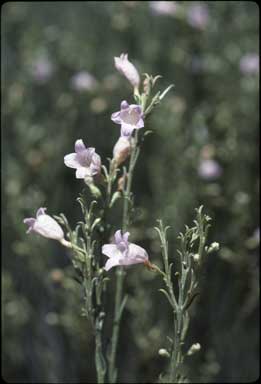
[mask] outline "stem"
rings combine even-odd
[[[125,273],[122,266],[116,271],[116,284],[115,305],[114,314],[113,329],[112,334],[111,347],[109,359],[109,379],[110,383],[115,383],[117,379],[116,360],[116,356],[119,334],[120,322],[122,313],[123,295],[123,285]],[[126,189],[124,192],[123,213],[122,226],[122,232],[125,233],[129,225],[129,207],[131,195],[131,190],[133,174],[136,162],[138,158],[139,152],[139,148],[137,147],[138,139],[138,132],[136,129],[135,133],[133,149],[130,158]]]
[[[170,375],[169,382],[172,383],[177,383],[178,381],[178,374],[179,366],[181,358],[181,342],[182,318],[183,316],[182,309],[178,309],[180,311],[176,312],[176,318],[174,321],[174,336],[175,334],[174,341],[174,350],[172,354],[171,360]]]
[[[104,368],[102,353],[102,338],[101,331],[98,326],[97,328],[96,326],[95,339],[96,348],[95,351],[95,360],[96,370],[97,374],[98,384],[103,384],[104,382],[105,371]]]
[[[105,361],[103,357],[102,331],[103,327],[103,314],[101,310],[101,295],[96,284],[95,289],[95,293],[97,309],[98,307],[100,312],[96,313],[95,312],[92,301],[93,285],[92,262],[91,264],[92,256],[92,244],[91,237],[90,233],[86,233],[86,238],[85,266],[85,273],[84,284],[86,299],[86,310],[89,317],[91,321],[94,333],[95,341],[95,364],[98,384],[103,384],[105,378],[106,368]]]

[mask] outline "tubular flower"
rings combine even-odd
[[[86,148],[82,140],[77,140],[75,143],[75,153],[70,153],[64,157],[64,162],[66,166],[72,168],[76,169],[76,178],[81,179],[90,178],[91,180],[93,176],[100,173],[101,164],[101,160],[99,155],[95,152],[95,148]]]
[[[121,233],[121,229],[115,232],[114,239],[114,244],[107,244],[103,245],[102,249],[102,253],[110,258],[106,263],[104,268],[107,271],[116,266],[125,266],[140,263],[146,263],[148,260],[148,255],[145,249],[135,244],[128,242],[129,232]]]
[[[127,159],[131,151],[131,144],[130,137],[122,136],[121,136],[116,143],[113,149],[113,158],[115,161],[117,165],[119,165]]]
[[[68,247],[70,247],[71,246],[69,242],[64,239],[64,234],[62,229],[60,225],[50,216],[45,213],[46,209],[47,208],[39,208],[36,214],[36,218],[26,218],[22,221],[29,226],[28,227],[27,233],[34,232],[40,234],[41,236],[59,241],[64,245]]]
[[[136,68],[128,59],[128,54],[121,54],[120,57],[114,57],[115,66],[118,71],[127,78],[127,80],[131,83],[134,88],[138,87],[140,83],[140,77],[138,72]]]
[[[129,105],[127,101],[125,101],[125,100],[121,102],[121,110],[112,114],[111,119],[111,120],[117,124],[121,124],[121,136],[125,136],[129,137],[132,133],[134,129],[139,129],[144,127],[144,121],[143,119],[144,117],[141,106],[133,104]]]

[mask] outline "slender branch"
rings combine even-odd
[[[123,307],[123,286],[125,273],[122,266],[116,271],[116,289],[115,302],[114,317],[112,337],[111,344],[111,348],[109,358],[109,377],[110,383],[115,383],[117,379],[116,360],[116,356],[119,334],[120,323]],[[137,147],[138,139],[138,132],[136,129],[135,133],[133,149],[132,150],[129,165],[129,169],[127,175],[127,183],[126,188],[124,192],[123,211],[122,228],[123,233],[128,229],[129,223],[129,216],[131,196],[131,190],[133,174],[135,167],[139,154],[139,148]]]

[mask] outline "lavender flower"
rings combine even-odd
[[[127,101],[122,101],[121,104],[121,110],[112,114],[111,118],[113,122],[117,124],[121,124],[121,136],[127,136],[127,137],[131,135],[134,129],[139,129],[144,127],[143,113],[140,105],[137,105],[133,104],[129,105]]]
[[[222,173],[222,169],[218,163],[215,160],[211,159],[202,159],[200,163],[198,169],[198,173],[201,178],[208,180],[214,179],[218,178],[221,174]]]
[[[70,243],[64,239],[64,234],[62,229],[60,225],[50,216],[45,213],[46,209],[47,208],[39,208],[37,211],[36,215],[36,219],[34,218],[26,218],[22,221],[29,226],[28,227],[27,233],[34,232],[39,234],[44,237],[52,239],[59,241],[64,245],[68,247],[72,247]]]
[[[115,242],[114,244],[107,244],[103,245],[102,249],[102,253],[110,258],[106,263],[104,268],[107,271],[116,266],[125,265],[130,265],[140,263],[146,263],[148,260],[148,255],[146,251],[141,247],[135,244],[128,242],[129,232],[121,233],[121,230],[116,231],[114,236]]]
[[[32,72],[32,74],[35,80],[40,83],[43,83],[49,80],[52,75],[54,70],[52,62],[46,57],[42,56],[36,59],[33,63]]]
[[[259,55],[255,53],[248,53],[241,57],[239,65],[240,67],[241,72],[245,74],[254,74],[259,73]]]
[[[71,78],[71,85],[73,89],[80,92],[83,91],[90,91],[94,90],[97,86],[97,82],[95,78],[89,73],[85,71],[81,71],[77,73]]]
[[[130,153],[131,149],[131,137],[123,136],[121,136],[116,143],[113,149],[113,158],[117,165],[119,165],[126,160]]]
[[[208,6],[199,3],[197,4],[191,5],[188,10],[187,19],[189,24],[195,28],[204,29],[207,25],[209,18]]]
[[[177,3],[174,1],[151,1],[150,0],[149,5],[153,13],[160,15],[173,16],[176,14],[177,10]]]
[[[76,178],[81,179],[92,179],[93,176],[100,173],[101,164],[101,160],[99,155],[95,152],[95,148],[86,148],[82,140],[80,139],[75,142],[75,153],[68,154],[64,158],[64,162],[66,166],[72,168],[76,169]]]
[[[128,59],[128,54],[121,54],[120,57],[114,57],[115,66],[118,71],[127,78],[134,88],[138,87],[140,83],[140,77],[138,72],[136,68]]]

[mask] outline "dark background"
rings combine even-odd
[[[119,128],[110,119],[111,113],[117,111],[121,100],[132,101],[130,84],[114,69],[113,57],[126,51],[141,73],[162,74],[158,85],[161,90],[172,82],[175,86],[149,120],[147,126],[154,133],[146,137],[134,179],[135,202],[138,209],[131,231],[133,240],[147,249],[152,262],[160,263],[159,246],[154,227],[159,217],[173,228],[169,233],[171,250],[175,253],[177,234],[193,221],[195,208],[202,204],[213,219],[210,240],[220,242],[221,250],[209,256],[202,278],[202,292],[191,310],[192,319],[187,343],[200,342],[202,350],[186,360],[190,379],[195,382],[248,382],[259,378],[259,170],[258,165],[259,133],[258,94],[259,66],[258,5],[250,1],[159,2],[135,1],[104,2],[6,2],[2,8],[2,227],[2,289],[2,375],[7,382],[91,383],[96,381],[93,357],[94,346],[89,323],[80,315],[83,296],[79,286],[72,278],[73,273],[68,254],[57,242],[26,234],[23,218],[34,215],[39,206],[47,207],[50,214],[64,213],[73,226],[80,217],[80,209],[75,200],[82,188],[82,181],[74,179],[74,172],[64,166],[63,156],[73,151],[74,140],[82,138],[88,146],[94,146],[105,163],[119,134]],[[156,382],[160,373],[166,368],[166,360],[158,355],[158,350],[167,346],[167,335],[171,336],[171,314],[165,299],[158,291],[162,284],[158,277],[138,265],[128,269],[126,287],[129,297],[122,323],[118,360],[119,380],[123,382]]]

